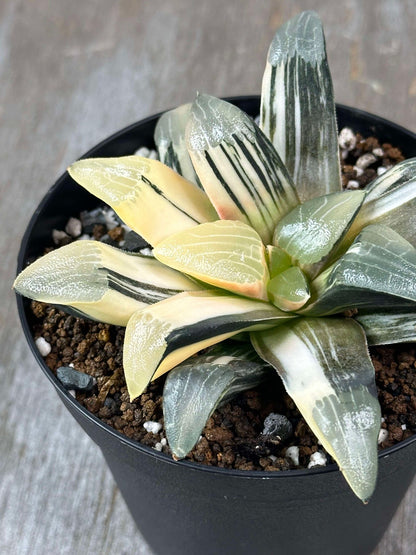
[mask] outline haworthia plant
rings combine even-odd
[[[270,46],[266,67],[263,78],[261,106],[261,128],[272,141],[295,183],[299,196],[302,201],[318,196],[341,190],[337,130],[332,82],[327,61],[324,35],[321,22],[316,13],[308,11],[293,18],[278,30]]]
[[[132,400],[142,393],[149,383],[174,368],[166,382],[164,402],[166,430],[174,457],[184,457],[196,442],[209,415],[229,394],[260,382],[275,367],[295,403],[327,451],[336,460],[355,494],[366,502],[374,490],[377,473],[377,438],[381,416],[374,384],[374,369],[368,354],[366,335],[371,345],[416,340],[415,159],[401,163],[375,180],[365,191],[341,192],[333,93],[321,23],[314,12],[304,12],[282,26],[271,43],[263,84],[260,128],[236,106],[207,95],[199,95],[191,106],[185,105],[161,117],[154,137],[163,163],[134,156],[80,160],[69,167],[72,178],[112,207],[123,221],[153,245],[156,258],[144,259],[93,242],[75,244],[50,253],[25,269],[14,283],[17,291],[29,297],[60,305],[103,321],[126,325],[123,359],[126,382]],[[220,351],[199,352],[221,343]],[[195,186],[197,174],[203,190]]]

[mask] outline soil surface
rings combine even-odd
[[[105,422],[128,437],[166,453],[170,453],[163,428],[162,397],[164,378],[157,379],[135,402],[130,402],[124,378],[122,364],[122,351],[124,328],[83,320],[67,314],[54,307],[33,301],[31,305],[34,318],[33,330],[35,339],[42,337],[52,348],[44,360],[54,373],[61,366],[71,366],[95,378],[96,382],[90,392],[77,392],[76,397],[79,402]],[[286,393],[280,380],[276,374],[273,386],[269,383],[241,394],[217,410],[208,421],[199,442],[187,458],[200,463],[220,467],[250,470],[271,470],[275,471],[306,467],[331,461]],[[404,344],[371,348],[370,352],[376,372],[376,380],[383,419],[379,445],[380,449],[392,446],[416,433],[416,347]],[[355,134],[355,140],[346,143],[341,150],[343,187],[351,189],[362,188],[385,170],[403,159],[401,152],[389,144],[381,144],[373,137],[365,139]],[[293,431],[283,442],[262,434],[265,419],[271,413],[285,415],[292,425]],[[96,239],[115,244],[126,241],[125,230],[121,225],[107,227],[105,222],[95,224],[87,232]],[[55,243],[59,246],[72,240],[70,234],[64,233],[55,237]],[[162,424],[155,429],[153,424],[144,426],[148,422]],[[294,454],[288,447],[297,447]]]

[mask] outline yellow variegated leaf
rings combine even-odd
[[[129,321],[126,330],[123,359],[126,381],[131,400],[140,395],[151,380],[163,374],[202,349],[220,342],[241,332],[253,329],[263,329],[280,324],[293,317],[264,302],[223,293],[219,291],[207,291],[203,292],[188,292],[179,294],[135,313]]]
[[[70,307],[79,314],[99,321],[125,326],[133,312],[183,291],[202,289],[195,282],[162,264],[152,257],[131,254],[97,241],[77,241],[53,251],[34,262],[19,274],[13,285],[17,292],[29,298],[66,307]]]
[[[71,177],[86,189],[111,206],[122,220],[151,244],[155,245],[169,235],[185,230],[204,222],[215,220],[217,216],[206,194],[197,187],[160,162],[136,156],[113,158],[96,158],[79,160],[68,168]]]
[[[239,221],[219,220],[215,222],[202,224],[193,228],[171,236],[158,244],[154,251],[154,255],[158,260],[167,265],[211,285],[242,295],[267,300],[267,283],[269,276],[265,255],[265,249],[259,236],[254,229]]]

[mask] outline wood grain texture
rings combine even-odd
[[[416,130],[416,3],[412,0],[347,0],[341,3],[330,0],[298,0],[294,2],[271,0],[208,0],[199,3],[192,0],[148,1],[114,0],[0,0],[0,168],[1,222],[9,234],[1,240],[0,286],[1,290],[0,372],[1,376],[0,419],[0,552],[7,555],[151,553],[133,523],[98,449],[81,433],[33,361],[19,327],[11,286],[20,239],[30,216],[47,189],[68,164],[108,134],[147,115],[190,100],[197,90],[220,96],[259,92],[267,49],[275,27],[303,9],[316,9],[324,20],[329,58],[337,101],[373,112]],[[416,486],[414,482],[374,555],[413,555],[416,543]]]

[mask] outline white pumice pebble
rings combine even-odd
[[[383,416],[381,419],[381,423],[384,423],[385,422],[385,418]]]
[[[148,422],[144,422],[143,426],[146,430],[146,431],[151,433],[158,434],[162,428],[162,424],[158,423],[160,422],[150,421],[146,421]]]
[[[364,172],[364,170],[362,168],[355,166],[352,168],[355,170],[357,178],[358,177],[360,177]]]
[[[383,166],[381,166],[377,168],[377,175],[380,176],[384,174],[387,170],[387,168]]]
[[[143,146],[136,150],[134,154],[138,156],[145,157],[147,158],[150,152],[150,148],[149,150],[148,148]]]
[[[401,428],[403,431],[407,429],[407,428],[406,424],[402,424],[401,427]]]
[[[69,237],[67,233],[65,231],[53,229],[52,233],[52,237],[53,241],[55,244],[59,244],[62,240]]]
[[[162,446],[166,446],[167,444],[167,440],[166,438],[162,438],[160,442]]]
[[[90,240],[93,238],[88,234],[84,234],[80,236],[77,238],[78,242],[80,240]]]
[[[42,337],[38,337],[35,341],[36,346],[40,352],[41,356],[46,357],[51,351],[51,345]]]
[[[359,188],[359,182],[355,180],[351,180],[347,182],[346,188],[351,190],[355,190]]]
[[[299,447],[297,446],[289,446],[286,451],[285,458],[291,461],[295,466],[299,466]]]
[[[343,149],[342,151],[341,149],[341,156],[342,160],[345,160],[348,156],[349,155],[349,151],[347,149]]]
[[[317,451],[311,455],[309,465],[308,463],[308,468],[312,468],[318,466],[326,466],[327,461],[327,457],[325,455],[322,451]]]
[[[69,235],[74,238],[80,236],[82,232],[82,225],[81,221],[77,218],[71,217],[68,221],[65,228],[65,232]]]
[[[352,129],[345,127],[340,132],[338,138],[338,143],[341,149],[344,150],[350,151],[354,149],[356,145],[356,136]]]
[[[378,159],[371,153],[368,153],[364,154],[358,158],[355,165],[360,168],[364,170],[365,169],[376,161]]]
[[[153,249],[147,247],[145,248],[144,248],[139,251],[140,253],[141,254],[145,256],[153,256]]]
[[[382,428],[381,428],[379,432],[378,439],[378,444],[380,444],[384,442],[388,437],[388,432],[386,429]]]
[[[377,148],[373,149],[372,153],[377,157],[382,157],[384,153],[383,149],[379,147],[380,148]]]
[[[159,159],[158,154],[156,150],[152,149],[149,153],[147,157],[150,159],[157,160]]]
[[[72,368],[74,368],[74,363],[69,363],[68,366]]]
[[[269,455],[269,459],[273,462],[275,462],[277,459],[278,458],[274,455]]]
[[[154,449],[160,452],[162,451],[162,446],[161,442],[157,442],[154,447]]]

